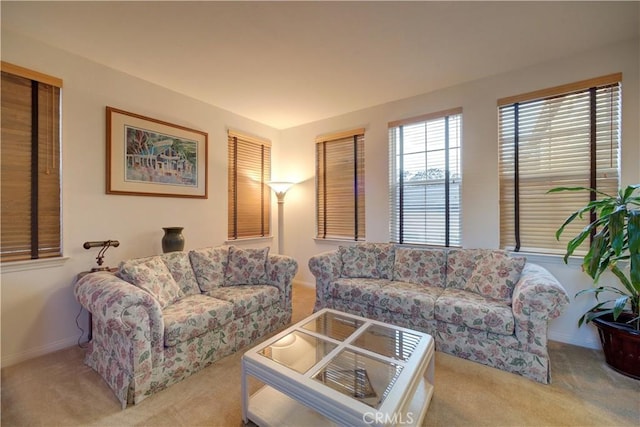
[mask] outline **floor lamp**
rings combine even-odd
[[[284,218],[283,214],[284,208],[284,200],[286,192],[295,184],[292,182],[273,181],[267,183],[275,193],[277,197],[278,205],[278,254],[284,254]]]

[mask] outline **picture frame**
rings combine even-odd
[[[106,111],[106,194],[148,196],[196,198],[208,199],[208,133],[107,106]]]

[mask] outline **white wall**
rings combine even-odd
[[[183,226],[187,249],[222,244],[227,237],[227,129],[232,128],[274,140],[278,138],[278,131],[239,116],[26,38],[2,30],[2,60],[63,79],[62,184],[63,255],[69,259],[61,266],[16,272],[2,271],[1,281],[1,362],[3,366],[75,344],[81,335],[75,320],[80,308],[73,295],[73,284],[77,274],[94,266],[98,248],[86,250],[81,247],[84,241],[115,239],[120,241],[120,247],[108,249],[104,265],[115,266],[123,259],[161,254],[162,226]],[[208,133],[209,199],[192,199],[105,195],[105,105],[203,131]],[[275,246],[275,241],[268,240],[252,244]],[[82,326],[88,322],[84,311],[78,320]]]
[[[366,127],[367,236],[369,241],[388,241],[387,174],[387,122],[456,106],[464,107],[463,198],[463,239],[465,247],[498,247],[498,201],[496,100],[502,97],[619,71],[623,71],[623,179],[624,183],[639,182],[640,148],[638,64],[640,44],[636,41],[526,69],[375,107],[295,128],[279,131],[21,36],[2,30],[2,60],[49,74],[63,79],[63,252],[67,260],[62,266],[15,272],[1,271],[1,365],[5,366],[74,344],[81,337],[75,321],[80,308],[73,296],[73,283],[77,274],[95,265],[96,250],[83,250],[82,243],[88,240],[119,239],[121,246],[107,251],[106,264],[114,266],[124,259],[161,253],[162,226],[185,226],[186,249],[222,244],[226,237],[227,170],[226,165],[226,129],[233,128],[273,140],[273,178],[301,182],[288,192],[285,204],[285,252],[295,257],[301,266],[297,281],[310,286],[315,284],[306,264],[311,255],[338,247],[338,242],[315,242],[314,184],[314,139],[319,134],[358,127]],[[209,196],[208,200],[105,195],[105,105],[209,132]],[[563,316],[551,324],[551,337],[558,340],[593,347],[599,346],[591,328],[575,328],[576,319],[589,302],[573,302]],[[557,258],[535,257],[560,279],[570,295],[589,283],[576,264],[567,267]],[[84,311],[78,320],[81,325],[87,325]],[[277,246],[275,240],[253,244]]]
[[[290,191],[285,204],[285,247],[287,253],[295,254],[301,266],[298,280],[311,286],[314,282],[306,261],[314,254],[337,247],[340,243],[315,241],[314,184],[314,140],[317,135],[365,126],[366,233],[368,241],[388,241],[387,122],[456,107],[463,107],[463,157],[462,234],[464,247],[498,248],[499,244],[499,202],[497,116],[497,99],[509,96],[617,72],[623,72],[622,180],[624,184],[640,182],[639,85],[639,42],[635,40],[529,68],[374,107],[283,131],[280,140],[281,155],[275,168],[302,182]],[[552,322],[549,333],[552,339],[590,347],[599,347],[597,336],[591,326],[578,329],[576,323],[581,313],[592,305],[588,297],[575,302],[573,297],[577,291],[591,284],[589,278],[580,271],[580,260],[572,260],[568,266],[562,262],[561,257],[541,256],[529,256],[529,260],[545,266],[561,281],[571,298],[571,305],[561,317]]]

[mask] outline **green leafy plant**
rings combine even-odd
[[[597,304],[580,317],[578,325],[611,313],[615,322],[624,311],[632,313],[627,323],[634,329],[640,331],[640,195],[635,194],[640,187],[639,183],[620,189],[615,197],[599,191],[583,187],[560,187],[552,189],[549,193],[565,191],[582,191],[593,192],[600,198],[589,203],[569,216],[555,234],[558,240],[567,225],[585,214],[595,213],[595,219],[576,236],[568,242],[564,259],[565,263],[574,252],[591,234],[595,233],[581,267],[594,280],[594,287],[580,291],[575,296],[591,293],[595,295]],[[621,282],[623,289],[613,286],[596,286],[601,274],[609,269]],[[603,293],[615,295],[612,299],[600,300]]]

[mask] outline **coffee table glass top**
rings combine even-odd
[[[420,335],[381,325],[369,325],[352,343],[352,345],[375,352],[379,354],[399,360],[408,360],[420,341]],[[327,312],[304,324],[301,328],[344,342],[354,332],[363,325],[363,321],[332,312]]]
[[[296,371],[300,373],[304,373],[337,347],[337,344],[322,339],[299,331],[295,331],[286,335],[277,341],[259,351],[260,354],[280,364]]]
[[[372,325],[367,326],[367,329],[354,340],[353,345],[360,347],[397,360],[408,360],[420,341],[421,337],[417,334],[398,330],[393,328],[380,325]]]
[[[323,360],[322,364],[309,374],[311,378],[345,395],[358,400],[376,409],[381,405],[403,369],[401,362],[407,361],[411,356],[422,339],[421,335],[382,324],[365,323],[364,319],[345,315],[335,312],[325,312],[313,318],[288,334],[258,351],[259,354],[301,374],[305,374]],[[323,361],[334,349],[336,354]]]
[[[318,372],[312,378],[345,395],[358,400],[376,409],[381,405],[403,367],[388,361],[376,359],[345,348]]]
[[[348,337],[364,323],[360,320],[338,314],[340,313],[327,312],[319,316],[302,326],[302,328],[327,336],[340,341],[344,341]]]

